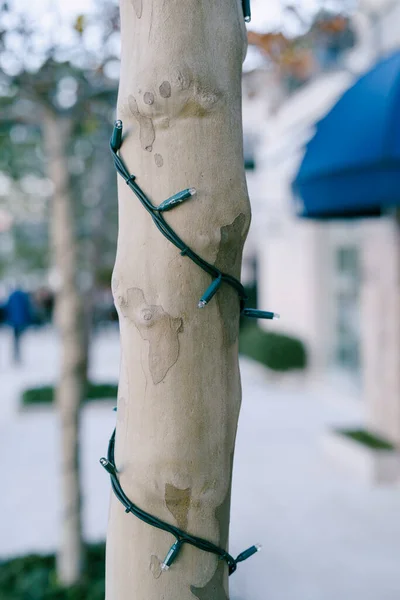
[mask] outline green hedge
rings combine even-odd
[[[307,353],[304,345],[299,339],[274,332],[264,331],[256,325],[249,325],[240,332],[239,349],[240,353],[253,359],[258,361],[273,370],[282,372],[299,369],[305,369],[307,365]]]
[[[381,437],[371,432],[362,429],[354,430],[339,429],[335,430],[340,434],[350,438],[370,448],[378,450],[396,450],[393,444]]]
[[[98,544],[87,547],[86,575],[84,575],[80,584],[67,588],[63,588],[58,585],[55,570],[55,555],[47,556],[29,555],[0,563],[0,600],[104,600],[105,590],[105,578],[104,574],[105,556],[105,544]]]
[[[43,386],[41,387],[32,388],[25,390],[22,394],[22,405],[45,404],[51,404],[54,400],[54,386]],[[117,384],[111,383],[96,384],[92,383],[88,383],[86,401],[101,399],[112,399],[117,398],[118,387]]]

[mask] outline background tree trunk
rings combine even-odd
[[[61,518],[62,522],[60,546],[57,556],[57,571],[59,581],[65,585],[71,585],[79,581],[83,568],[83,551],[79,470],[79,441],[80,407],[86,391],[88,348],[83,316],[83,304],[79,292],[77,278],[77,249],[72,201],[69,192],[69,178],[67,158],[67,149],[71,127],[70,121],[47,112],[44,121],[44,131],[46,147],[48,174],[54,185],[51,224],[52,243],[54,255],[54,263],[59,281],[56,297],[55,312],[55,320],[61,339],[61,372],[56,391],[56,401],[60,417],[61,447]]]
[[[363,381],[367,412],[367,425],[369,429],[393,443],[396,447],[400,448],[400,212],[381,219],[379,223],[364,225],[363,263],[362,312],[364,326],[362,330],[363,340]]]
[[[196,305],[212,279],[184,256],[161,235],[135,196],[120,178],[119,183],[119,240],[112,287],[120,318],[122,351],[116,448],[116,462],[124,492],[140,507],[181,528],[227,548],[228,538],[232,463],[241,396],[238,356],[239,302],[237,293],[225,284],[206,308],[199,310]],[[182,238],[206,260],[236,277],[240,277],[242,249],[251,218],[243,164],[241,107],[241,67],[246,47],[246,36],[240,0],[121,0],[122,62],[118,114],[128,135],[121,148],[124,161],[155,205],[184,188],[196,187],[197,196],[167,214],[166,219]],[[215,556],[186,545],[169,571],[161,573],[160,565],[174,540],[168,533],[152,528],[126,512],[113,496],[111,504],[107,551],[107,600],[224,600],[228,598],[228,567]]]

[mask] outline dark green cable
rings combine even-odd
[[[117,171],[137,197],[146,210],[151,216],[156,226],[163,235],[174,245],[178,248],[183,256],[186,256],[214,279],[197,305],[201,308],[205,306],[219,288],[221,283],[226,283],[235,289],[238,294],[240,303],[240,313],[244,316],[255,318],[272,319],[278,316],[275,312],[259,311],[255,309],[245,309],[245,305],[247,298],[245,290],[243,286],[238,279],[222,271],[202,258],[183,241],[165,220],[162,213],[162,209],[171,198],[166,200],[158,207],[153,204],[137,183],[134,175],[130,174],[118,152],[122,144],[122,130],[123,128],[122,121],[116,120],[110,142],[110,147],[114,161],[115,166]],[[173,197],[180,197],[187,189]],[[176,201],[175,206],[181,203]]]
[[[251,13],[250,0],[242,0],[242,3],[244,18],[247,23],[251,21]]]
[[[114,429],[113,433],[110,439],[108,449],[107,458],[101,458],[100,463],[110,475],[112,489],[117,498],[123,505],[126,513],[131,513],[138,518],[149,525],[169,533],[177,540],[171,548],[163,564],[168,569],[177,556],[183,544],[189,544],[203,551],[215,554],[228,563],[229,575],[233,574],[237,567],[237,563],[245,560],[257,552],[260,548],[255,545],[240,553],[236,559],[231,556],[227,551],[204,539],[190,534],[160,519],[141,509],[136,505],[130,501],[123,491],[118,478],[114,455],[116,430]]]
[[[202,309],[214,296],[224,281],[238,292],[241,314],[246,316],[273,319],[276,313],[245,309],[246,294],[243,286],[238,279],[221,271],[216,267],[202,258],[185,243],[165,220],[162,213],[173,208],[189,198],[192,194],[190,189],[184,190],[167,199],[157,207],[150,200],[136,182],[136,177],[129,173],[124,163],[118,153],[122,143],[122,121],[116,121],[110,142],[110,146],[117,171],[137,197],[143,206],[150,214],[158,230],[174,245],[180,250],[182,256],[186,256],[212,277],[212,281],[200,300],[198,306]],[[201,550],[215,554],[227,562],[230,576],[237,569],[237,562],[241,562],[254,554],[259,549],[256,545],[244,551],[235,559],[225,550],[208,541],[188,533],[146,512],[130,501],[123,491],[118,479],[114,456],[115,434],[115,429],[109,443],[107,459],[101,457],[100,462],[110,475],[112,490],[127,512],[132,514],[149,525],[167,532],[176,538],[165,559],[162,568],[167,570],[178,555],[183,544],[187,543]]]

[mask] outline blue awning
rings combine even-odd
[[[371,71],[359,79],[341,98],[326,116],[317,124],[316,133],[307,146],[305,155],[298,173],[292,185],[296,200],[299,216],[311,218],[342,218],[372,216],[380,215],[391,207],[400,205],[400,51],[379,62]]]

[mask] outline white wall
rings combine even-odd
[[[326,290],[326,249],[324,229],[312,221],[299,220],[295,217],[291,187],[291,183],[297,171],[303,155],[305,142],[313,135],[315,121],[326,112],[352,80],[348,73],[337,73],[318,80],[289,99],[280,109],[259,124],[262,133],[257,155],[257,173],[251,176],[249,188],[253,206],[253,225],[251,235],[251,243],[256,245],[259,265],[259,307],[281,313],[281,321],[270,326],[301,338],[308,346],[312,368],[317,369],[326,367],[329,350],[326,346],[328,326],[328,314],[320,308],[327,305]],[[252,110],[252,120],[257,113]]]
[[[334,223],[327,225],[300,220],[295,216],[291,185],[303,157],[305,144],[313,135],[316,122],[324,116],[361,72],[365,71],[382,55],[400,46],[400,2],[380,2],[368,8],[368,13],[355,15],[355,21],[360,42],[347,56],[347,68],[340,71],[323,74],[288,98],[277,108],[281,99],[275,89],[272,73],[250,74],[244,87],[244,119],[245,129],[258,137],[257,160],[257,171],[249,176],[249,189],[253,207],[253,223],[249,238],[248,251],[253,252],[256,247],[259,263],[259,276],[260,308],[281,313],[282,318],[279,324],[263,324],[301,337],[308,345],[313,369],[325,370],[332,362],[334,327],[333,269],[332,262],[335,249],[346,236],[353,236],[354,243],[361,244],[357,226],[349,228],[348,224]],[[380,24],[375,13],[380,10],[383,15]]]

